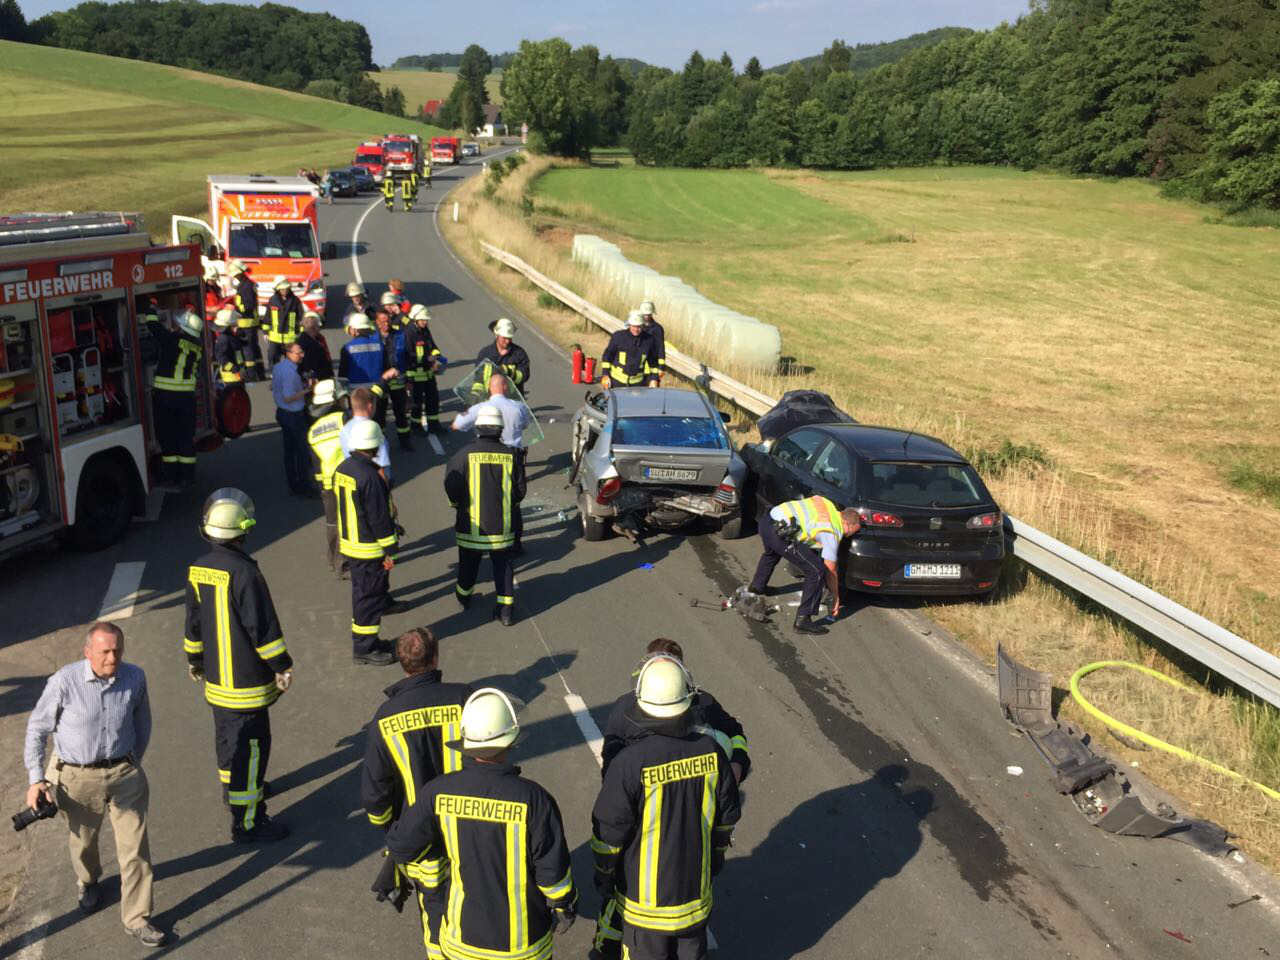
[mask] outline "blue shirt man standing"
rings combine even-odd
[[[308,424],[305,406],[310,387],[301,377],[298,367],[303,358],[303,347],[295,342],[286,346],[284,357],[272,370],[272,392],[276,407],[276,418],[282,433],[285,476],[291,492],[298,497],[319,498],[310,475],[310,455],[306,437]]]

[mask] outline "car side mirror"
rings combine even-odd
[[[731,416],[728,412],[724,411],[719,411],[719,415],[723,423],[728,424],[731,420]]]

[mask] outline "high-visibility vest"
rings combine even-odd
[[[818,546],[818,534],[829,533],[838,541],[845,536],[839,507],[828,499],[820,496],[814,496],[784,503],[778,506],[786,519],[794,518],[799,526],[799,540],[809,545]]]
[[[313,423],[308,432],[307,439],[319,466],[319,471],[314,477],[324,490],[332,490],[334,473],[345,457],[342,451],[340,435],[345,421],[344,411],[338,410],[321,417]]]
[[[194,393],[196,388],[197,368],[202,352],[202,347],[199,342],[186,336],[170,332],[170,340],[161,347],[161,355],[156,367],[152,386],[157,390],[181,393]]]

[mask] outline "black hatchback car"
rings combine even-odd
[[[815,495],[825,496],[842,508],[854,507],[862,518],[862,529],[848,541],[847,554],[841,553],[846,587],[869,593],[952,595],[989,593],[996,585],[1005,551],[1001,511],[975,470],[960,454],[938,439],[902,430],[851,423],[820,423],[796,427],[764,443],[745,445],[740,452],[749,469],[741,502],[754,505],[757,518],[779,503]]]
[[[373,192],[378,190],[378,186],[372,175],[366,167],[357,165],[346,168],[346,172],[351,176],[359,193]]]
[[[343,169],[329,171],[326,187],[332,197],[352,197],[357,195],[358,191],[356,183],[354,179],[347,170]]]

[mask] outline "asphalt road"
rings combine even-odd
[[[398,502],[408,533],[392,578],[394,592],[417,606],[384,625],[384,636],[427,622],[442,638],[445,677],[503,684],[529,703],[518,762],[560,800],[586,915],[557,946],[558,956],[586,956],[596,903],[590,888],[589,813],[600,778],[589,740],[650,639],[663,634],[683,642],[695,677],[746,723],[755,764],[731,858],[717,884],[712,926],[721,956],[751,958],[1009,957],[1248,958],[1280,952],[1275,898],[1228,909],[1257,890],[1241,867],[1212,862],[1177,842],[1115,838],[1090,827],[1054,789],[1034,749],[1001,720],[988,672],[912,611],[858,605],[827,637],[798,639],[783,625],[749,625],[734,613],[691,607],[690,600],[716,601],[747,577],[757,543],[661,535],[640,549],[623,540],[582,542],[566,482],[569,417],[581,398],[564,358],[516,315],[533,362],[531,402],[548,435],[530,454],[526,555],[518,566],[518,623],[507,630],[489,619],[493,588],[483,580],[473,609],[462,612],[452,597],[454,552],[442,486],[443,458],[420,439],[413,454],[393,453]],[[422,956],[417,920],[375,903],[368,889],[379,864],[380,836],[358,809],[358,769],[364,725],[399,669],[352,665],[349,653],[349,590],[327,574],[318,504],[287,497],[268,389],[254,386],[256,430],[200,461],[198,492],[167,497],[156,522],[136,525],[122,544],[95,556],[49,551],[0,565],[0,729],[5,811],[21,806],[21,729],[49,671],[78,655],[83,626],[97,617],[107,594],[139,588],[127,621],[127,658],[146,668],[157,731],[144,765],[152,785],[150,826],[159,924],[175,934],[161,954],[222,958]],[[243,487],[257,502],[259,521],[250,543],[271,585],[296,667],[296,685],[272,710],[271,812],[294,831],[284,843],[248,849],[230,845],[215,769],[209,711],[184,672],[181,590],[187,564],[203,548],[195,526],[204,493],[228,483]],[[337,241],[344,258],[330,263],[331,316],[338,317],[354,254],[375,297],[388,277],[401,276],[412,300],[431,306],[435,334],[453,366],[441,381],[451,387],[489,336],[486,323],[508,312],[443,249],[433,225],[433,207],[466,168],[440,173],[415,214],[387,214],[371,195],[322,207],[323,238]],[[1,847],[22,885],[0,932],[0,958],[132,957],[145,951],[120,931],[113,853],[105,841],[109,906],[90,918],[78,916],[61,824],[39,823]]]

